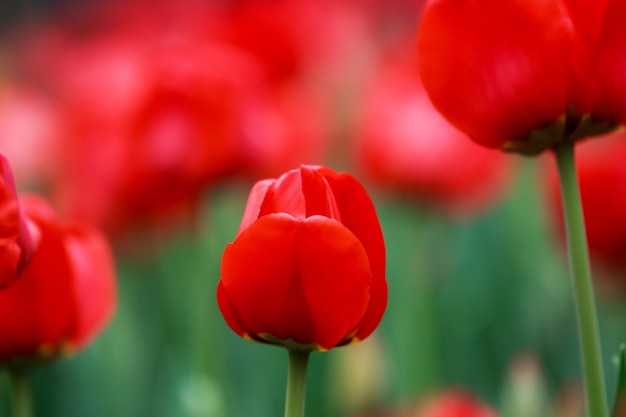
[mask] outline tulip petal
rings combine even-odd
[[[75,327],[71,335],[73,348],[79,348],[90,341],[111,318],[116,304],[116,284],[113,258],[107,243],[102,235],[95,230],[85,227],[74,226],[68,229],[65,241],[65,247],[71,270],[73,285]]]
[[[304,196],[306,204],[306,216],[320,215],[341,221],[339,211],[336,205],[335,198],[329,185],[319,168],[319,167],[303,165],[300,169],[302,180],[302,192]]]
[[[606,12],[606,7],[609,0],[595,0],[592,2],[588,0],[563,0],[573,25],[573,46],[571,56],[571,67],[569,99],[577,110],[582,112],[586,112],[585,100],[587,92],[590,70],[594,59],[593,55],[602,30],[603,17]]]
[[[371,268],[372,273],[371,292],[371,299],[366,313],[355,337],[361,340],[367,337],[376,328],[383,316],[387,303],[387,285],[385,277],[386,273],[385,246],[383,234],[374,205],[363,186],[351,175],[345,173],[340,173],[328,179],[333,190],[342,219],[343,224],[356,236],[366,250]]]
[[[242,337],[252,337],[253,333],[239,315],[221,279],[218,284],[217,294],[218,306],[226,322],[235,333]]]
[[[273,180],[263,180],[256,183],[253,187],[248,198],[238,233],[239,234],[257,220],[260,215],[261,209],[269,188],[275,181]]]
[[[588,89],[586,103],[580,105],[581,111],[589,113],[604,121],[612,122],[617,124],[626,122],[626,60],[625,56],[626,46],[626,31],[624,31],[624,22],[626,18],[626,3],[622,0],[609,0],[606,9],[601,25],[602,30],[599,36],[592,60],[589,78],[584,85]]]
[[[0,323],[0,358],[8,359],[17,356],[35,356],[41,351],[54,351],[70,333],[73,325],[72,312],[75,306],[72,297],[71,275],[67,255],[62,243],[64,236],[61,229],[50,222],[46,215],[48,206],[42,200],[23,198],[22,203],[26,214],[41,230],[41,238],[37,251],[17,282],[6,290],[0,292],[0,315],[4,318]]]
[[[316,329],[316,344],[328,349],[343,341],[347,335],[346,329],[353,329],[362,322],[364,315],[369,314],[371,303],[377,301],[371,269],[367,254],[362,244],[351,231],[339,223],[320,216],[312,216],[305,221],[302,231],[301,266],[305,294]]]
[[[314,216],[305,220],[298,220],[289,215],[278,213],[262,217],[247,229],[231,244],[227,246],[222,258],[222,283],[243,322],[257,335],[269,334],[278,339],[292,339],[299,344],[315,344],[324,349],[329,349],[338,344],[353,331],[365,312],[369,301],[370,268],[366,252],[356,237],[338,222],[319,216]]]
[[[287,292],[290,282],[296,272],[295,246],[297,238],[298,222],[289,215],[281,213],[263,216],[241,233],[232,244],[227,245],[222,257],[220,285],[230,297],[232,307],[230,311],[238,312],[241,321],[234,320],[230,325],[243,331],[244,326],[251,329],[251,334],[270,333],[280,338],[286,338],[288,334],[287,316],[283,312],[283,305],[288,296]]]
[[[510,140],[526,138],[532,129],[542,128],[557,121],[566,111],[570,54],[572,46],[572,25],[560,1],[528,0],[516,0],[503,2],[499,0],[435,0],[428,4],[422,15],[418,37],[418,53],[422,80],[436,108],[451,122],[481,144],[498,148]]]
[[[302,190],[302,180],[300,170],[291,170],[277,179],[272,186],[268,189],[265,200],[259,213],[259,217],[272,213],[287,213],[297,218],[305,218],[306,214],[306,205]]]

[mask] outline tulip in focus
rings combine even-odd
[[[417,43],[422,80],[436,108],[455,125],[479,143],[486,146],[529,154],[536,154],[559,143],[572,141],[611,130],[626,120],[626,65],[623,57],[626,52],[626,33],[623,29],[623,22],[626,17],[626,3],[621,0],[547,0],[432,0],[426,5],[421,18]]]
[[[360,183],[348,173],[338,173],[326,167],[302,166],[275,179],[260,181],[253,188],[249,197],[237,237],[224,251],[217,294],[220,309],[228,325],[240,336],[255,341],[285,346],[291,350],[327,350],[364,339],[376,328],[382,317],[387,302],[387,286],[385,278],[385,250],[382,232],[373,203]]]
[[[116,304],[116,291],[114,265],[109,246],[101,234],[90,228],[77,224],[62,224],[45,201],[33,196],[23,196],[21,200],[26,217],[37,227],[41,235],[39,244],[35,253],[19,279],[14,285],[0,293],[0,362],[6,365],[44,361],[73,352],[81,348],[98,334],[109,320]]]
[[[11,168],[4,156],[0,154],[0,220],[2,224],[0,235],[0,289],[4,289],[16,281],[33,255],[36,246],[32,234],[34,230],[29,228],[16,192]]]
[[[416,65],[412,59],[381,59],[382,67],[375,76],[361,103],[361,108],[357,123],[356,141],[357,161],[360,168],[380,186],[414,196],[431,206],[455,217],[468,217],[484,211],[503,195],[511,178],[512,161],[509,156],[493,152],[470,141],[467,136],[447,122],[432,106],[416,73]]]

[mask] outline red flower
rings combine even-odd
[[[585,142],[580,145],[584,151],[579,153],[576,161],[589,250],[594,266],[619,271],[621,275],[626,272],[626,223],[623,216],[626,211],[626,166],[624,162],[626,155],[626,132],[622,131],[604,137],[602,140]],[[564,237],[564,227],[557,171],[553,166],[548,180],[549,190],[548,196],[552,215],[560,234]]]
[[[300,349],[324,350],[364,339],[375,329],[382,317],[387,302],[387,287],[385,277],[385,253],[383,237],[374,207],[364,188],[348,173],[337,173],[326,167],[302,166],[283,175],[276,180],[259,181],[251,191],[237,238],[224,251],[217,294],[219,306],[227,323],[237,334],[248,339]]]
[[[6,288],[15,282],[32,256],[35,249],[35,245],[21,208],[19,199],[16,193],[12,171],[10,165],[4,156],[0,155],[0,235],[0,289]]]
[[[356,139],[357,161],[360,167],[379,184],[388,188],[409,193],[434,206],[456,216],[464,216],[482,211],[502,195],[510,178],[512,159],[506,155],[492,152],[468,140],[467,136],[451,125],[435,110],[427,96],[419,79],[415,74],[415,62],[388,58],[382,60],[384,67],[375,77],[371,86],[360,101],[362,107],[359,111]]]
[[[35,224],[41,233],[41,239],[35,254],[18,281],[8,289],[0,292],[0,362],[6,363],[25,360],[45,360],[74,351],[88,342],[101,330],[112,314],[116,301],[115,275],[112,256],[104,238],[94,230],[77,224],[67,225],[61,224],[55,217],[47,203],[37,198],[26,196],[22,201],[27,218]]]
[[[257,122],[252,115],[266,108],[261,90],[257,65],[245,54],[227,45],[187,43],[162,44],[150,50],[141,41],[108,39],[83,50],[75,50],[65,56],[67,68],[57,80],[67,109],[68,133],[59,147],[58,162],[52,176],[53,194],[69,217],[83,219],[111,233],[119,234],[142,226],[157,227],[191,217],[205,191],[218,180],[243,168],[247,160],[246,137],[256,130],[248,124]]]
[[[626,52],[626,33],[623,29],[623,22],[626,17],[626,3],[621,0],[516,0],[510,1],[488,0],[434,0],[427,5],[422,16],[418,38],[421,77],[436,107],[454,124],[482,145],[531,154],[537,153],[561,141],[570,141],[609,130],[626,119],[626,61],[622,58]]]
[[[234,175],[272,172],[272,176],[300,163],[318,163],[325,149],[328,118],[324,103],[314,94],[307,77],[309,60],[301,41],[291,37],[294,25],[288,14],[268,15],[266,8],[249,6],[241,9],[234,4],[207,6],[206,2],[161,0],[143,3],[139,8],[121,0],[79,7],[60,22],[49,22],[24,41],[18,56],[23,71],[54,95],[61,113],[60,118],[65,129],[57,146],[49,178],[52,196],[64,215],[85,220],[116,236],[144,227],[152,230],[193,218],[208,190],[224,178]],[[274,34],[281,34],[280,45],[272,41]]]
[[[439,395],[428,403],[417,415],[419,417],[497,417],[497,414],[489,407],[463,391],[455,390],[450,390]]]

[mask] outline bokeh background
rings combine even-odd
[[[49,417],[162,417],[271,417],[283,413],[287,354],[283,349],[249,342],[237,337],[222,320],[215,298],[221,253],[236,234],[249,189],[259,179],[276,176],[302,163],[323,164],[352,173],[364,183],[377,206],[387,246],[389,301],[386,315],[375,334],[360,344],[311,355],[306,415],[334,417],[394,415],[451,388],[466,390],[508,417],[577,416],[582,406],[579,355],[574,310],[560,231],[554,212],[555,178],[550,154],[532,159],[480,148],[442,120],[428,102],[415,69],[414,43],[422,2],[415,0],[358,0],[73,1],[2,2],[0,10],[0,150],[12,163],[20,191],[45,194],[66,218],[93,222],[107,233],[116,253],[119,293],[117,314],[102,334],[81,353],[31,371],[37,415]],[[607,383],[612,394],[616,370],[612,359],[626,336],[626,312],[622,290],[623,273],[594,263]],[[0,414],[10,414],[8,377],[1,375]]]

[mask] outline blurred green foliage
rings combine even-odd
[[[580,376],[574,312],[564,255],[545,214],[536,160],[520,159],[522,171],[504,201],[490,212],[472,221],[454,222],[420,206],[418,201],[372,189],[385,235],[388,254],[389,305],[382,323],[373,337],[357,345],[311,355],[307,404],[307,415],[337,417],[413,401],[422,394],[445,387],[458,386],[466,388],[499,409],[506,411],[512,361],[521,354],[532,356],[538,361],[545,387],[540,408],[548,410],[562,388]],[[287,356],[283,349],[244,341],[228,329],[219,312],[215,298],[221,254],[226,244],[234,238],[251,184],[232,183],[224,185],[207,198],[205,216],[196,228],[157,240],[147,240],[139,249],[118,251],[120,304],[113,322],[99,338],[79,355],[31,371],[37,415],[49,417],[166,417],[266,417],[282,415]],[[622,298],[598,295],[608,389],[613,393],[615,372],[611,359],[626,335],[626,316]],[[9,414],[8,383],[3,378],[0,415]]]

